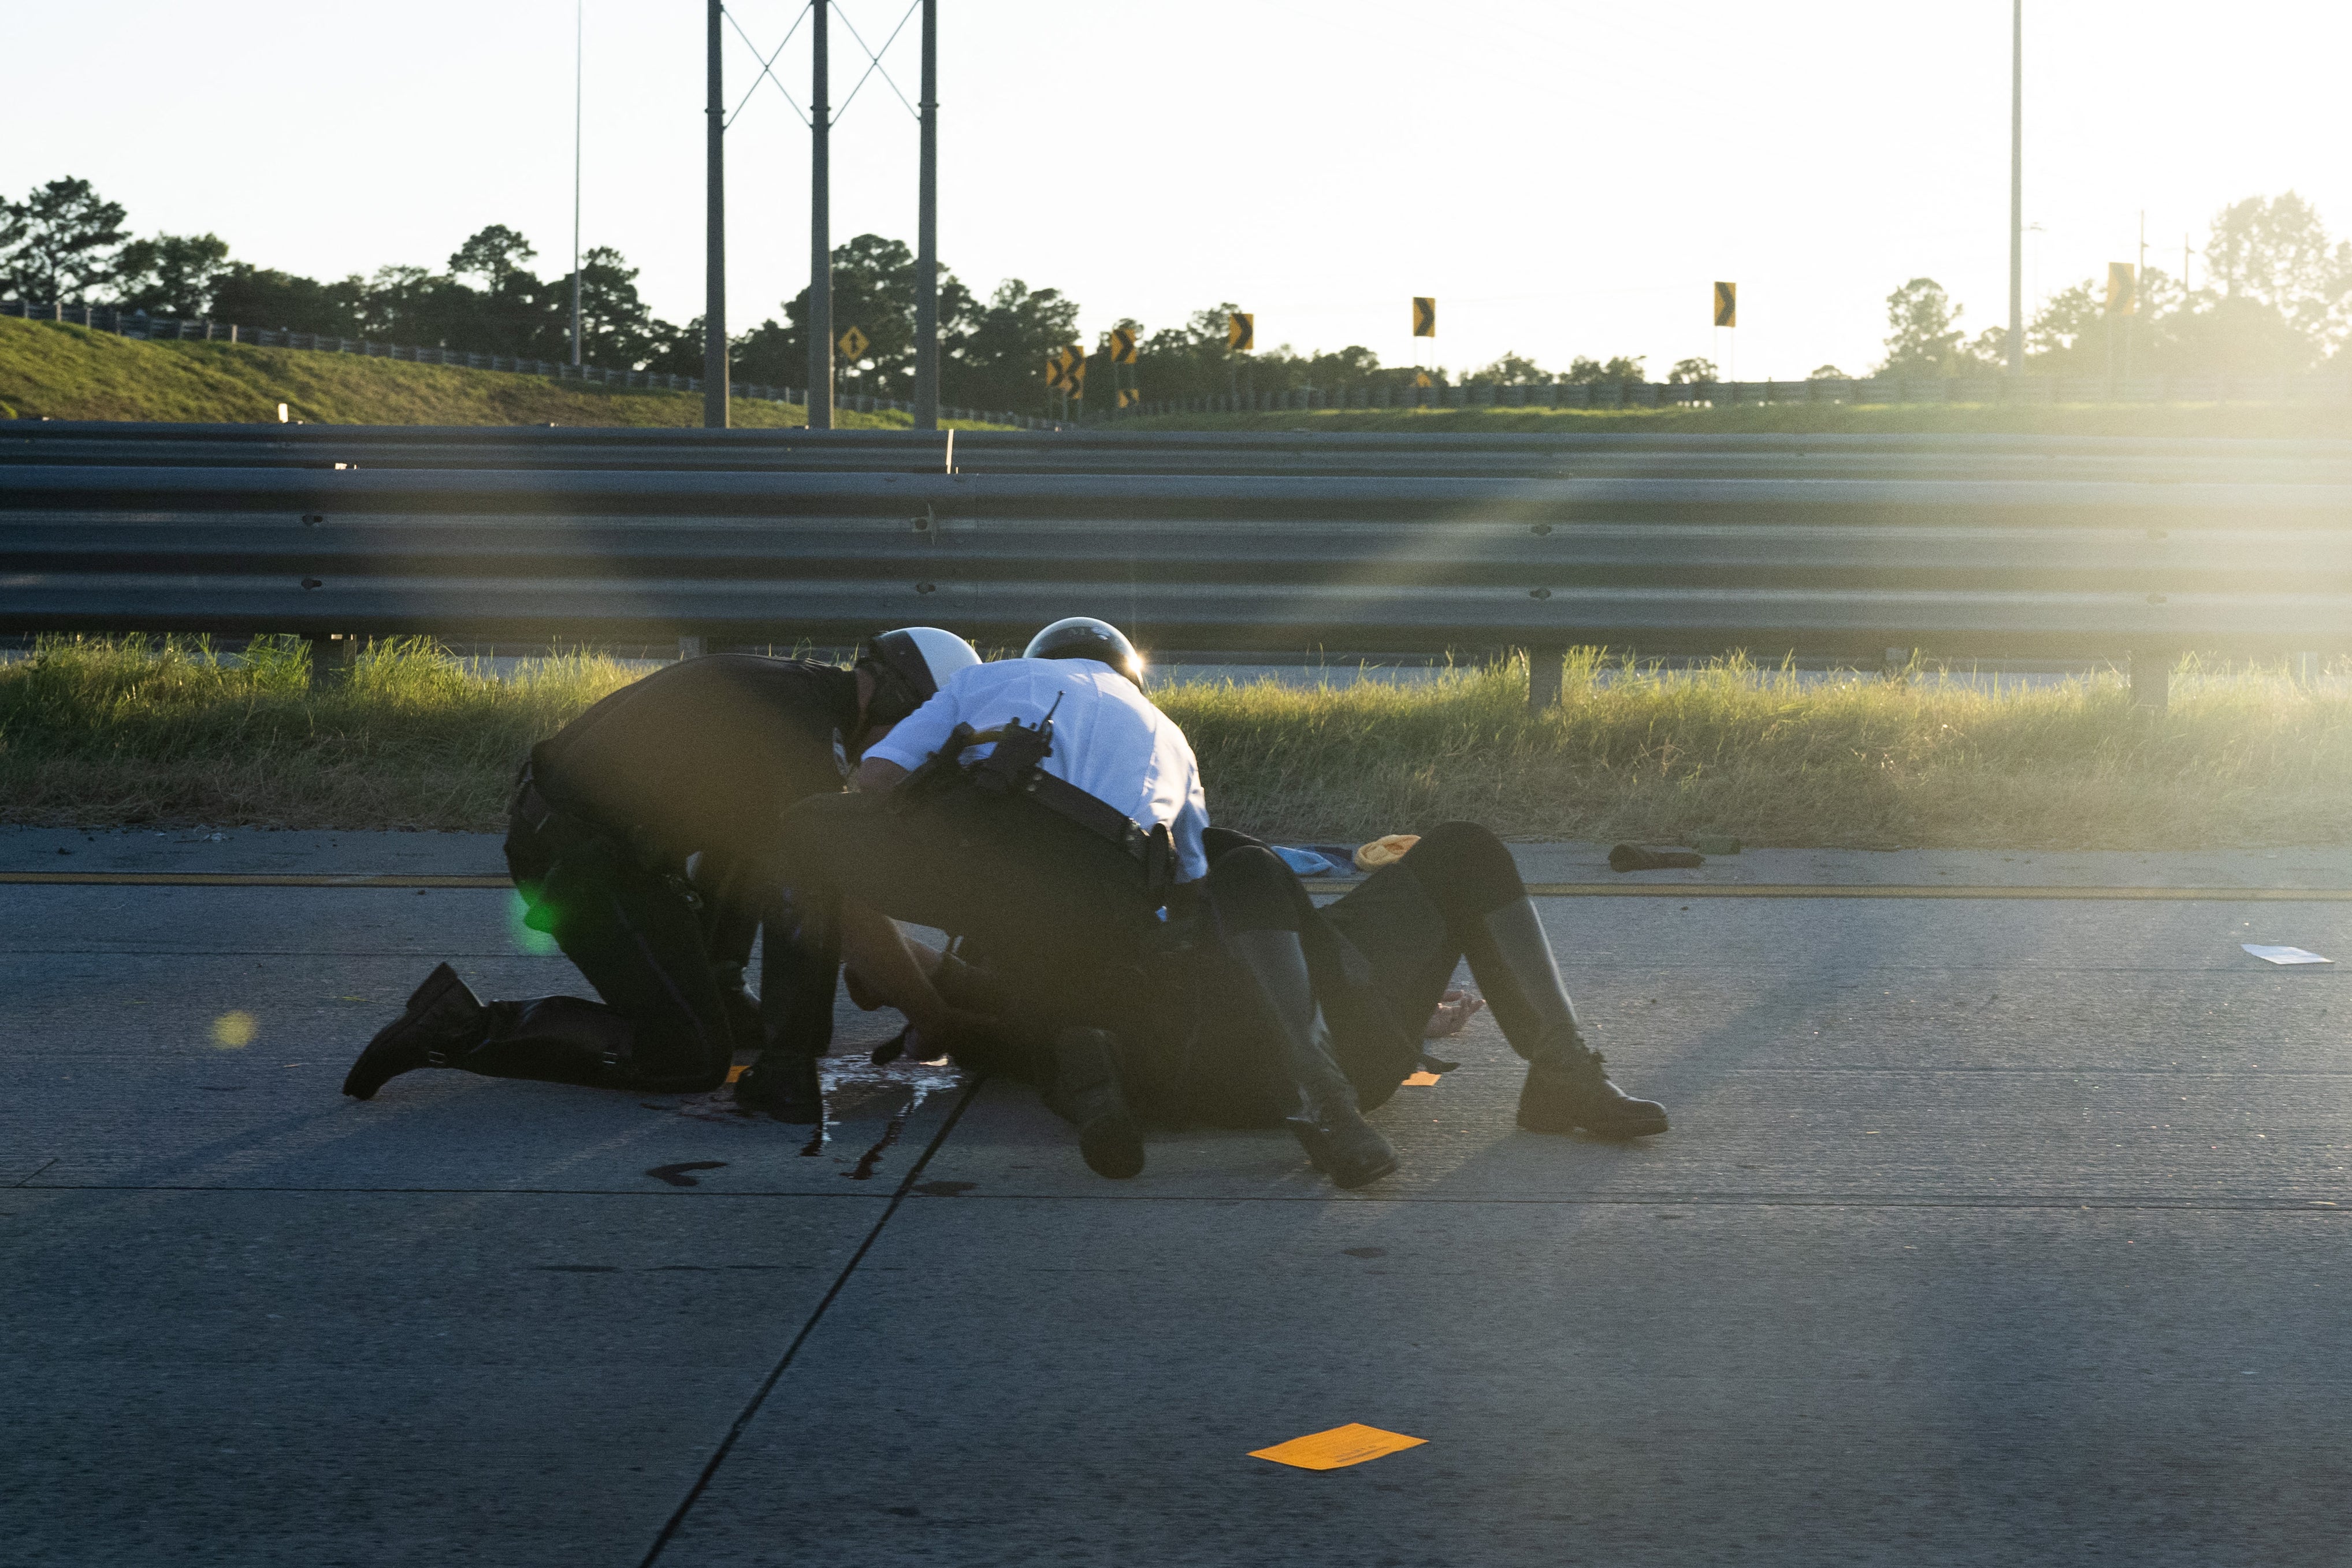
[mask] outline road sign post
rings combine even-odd
[[[827,19],[831,5],[821,0],[813,10],[812,166],[811,278],[808,306],[809,383],[806,423],[811,430],[833,429],[834,372],[829,226],[829,61]]]
[[[2109,398],[2116,396],[2117,320],[2136,314],[2137,302],[2137,271],[2133,262],[2112,262],[2109,267],[2104,305],[2106,347],[2106,374]]]

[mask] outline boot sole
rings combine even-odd
[[[1669,1131],[1669,1122],[1664,1117],[1637,1124],[1597,1125],[1570,1118],[1556,1121],[1531,1120],[1522,1113],[1517,1123],[1521,1129],[1540,1134],[1564,1135],[1581,1130],[1597,1138],[1613,1141],[1622,1141]]]
[[[1356,1172],[1343,1173],[1326,1170],[1326,1173],[1336,1187],[1345,1190],[1354,1190],[1391,1175],[1399,1168],[1399,1159],[1392,1151],[1385,1159],[1370,1168]]]
[[[1079,1130],[1081,1154],[1089,1169],[1106,1179],[1125,1180],[1139,1174],[1145,1167],[1146,1156],[1140,1134],[1129,1118],[1120,1116],[1099,1119]]]

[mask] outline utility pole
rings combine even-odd
[[[724,103],[722,93],[722,0],[708,0],[706,143],[707,198],[704,426],[708,428],[727,428],[730,423],[730,354],[725,325]]]
[[[808,304],[809,353],[808,429],[833,429],[834,357],[829,241],[829,158],[828,18],[831,0],[813,0],[814,55],[811,119],[813,155],[812,184],[812,257]]]
[[[2140,332],[2137,326],[2138,306],[2144,301],[2147,290],[2147,245],[2145,226],[2145,208],[2139,211],[2138,247],[2135,276],[2134,315],[2132,321],[2127,324],[2125,360],[2125,379],[2127,383],[2132,376],[2133,351]]]
[[[2008,370],[2012,377],[2021,377],[2024,368],[2022,176],[2022,0],[2013,0],[2011,231],[2009,295]]]
[[[581,242],[582,187],[584,67],[584,0],[575,0],[575,151],[574,226],[571,300],[571,363],[576,368],[583,365],[582,321]]]
[[[937,0],[922,0],[918,259],[916,279],[916,368],[914,428],[937,430],[940,393],[937,259]]]

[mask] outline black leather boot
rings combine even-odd
[[[1297,1110],[1286,1120],[1314,1166],[1344,1190],[1360,1187],[1395,1172],[1399,1158],[1385,1137],[1363,1120],[1354,1089],[1337,1061],[1298,935],[1288,930],[1242,931],[1227,938],[1227,945],[1252,976],[1260,1005],[1279,1044],[1280,1066],[1297,1095]]]
[[[759,1030],[761,1053],[734,1084],[737,1104],[791,1124],[812,1125],[823,1122],[824,1111],[819,1061],[830,1050],[840,948],[835,908],[814,899],[779,902],[763,928]]]
[[[1127,1100],[1119,1079],[1117,1041],[1108,1032],[1097,1028],[1071,1027],[1059,1030],[1053,1041],[1054,1085],[1046,1098],[1049,1106],[1076,1126],[1083,1157],[1090,1169],[1108,1179],[1129,1179],[1144,1170],[1145,1153],[1139,1129]]]
[[[641,1081],[631,1057],[635,1030],[628,1020],[603,1003],[573,996],[555,995],[520,1001],[498,1001],[485,1005],[487,1026],[480,1041],[471,1050],[449,1056],[446,1065],[483,1076],[587,1086],[672,1091],[667,1085]]]
[[[439,964],[413,993],[402,1016],[376,1034],[348,1072],[341,1092],[357,1100],[369,1100],[389,1079],[423,1067],[446,1065],[478,1044],[488,1029],[488,1012],[446,963]]]
[[[1472,952],[1472,967],[1513,1045],[1531,1064],[1518,1101],[1517,1125],[1531,1131],[1565,1134],[1580,1128],[1602,1138],[1628,1138],[1664,1132],[1669,1125],[1664,1106],[1625,1095],[1606,1075],[1601,1056],[1585,1045],[1550,946],[1531,901],[1522,898],[1488,912],[1482,921],[1491,953]],[[1532,1046],[1518,1037],[1534,1031]]]

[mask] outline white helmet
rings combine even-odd
[[[958,671],[982,662],[972,645],[956,635],[937,627],[917,626],[884,632],[871,640],[864,659],[891,675],[906,687],[912,702],[901,712],[890,711],[902,704],[884,702],[877,690],[876,720],[895,722],[929,700]]]

